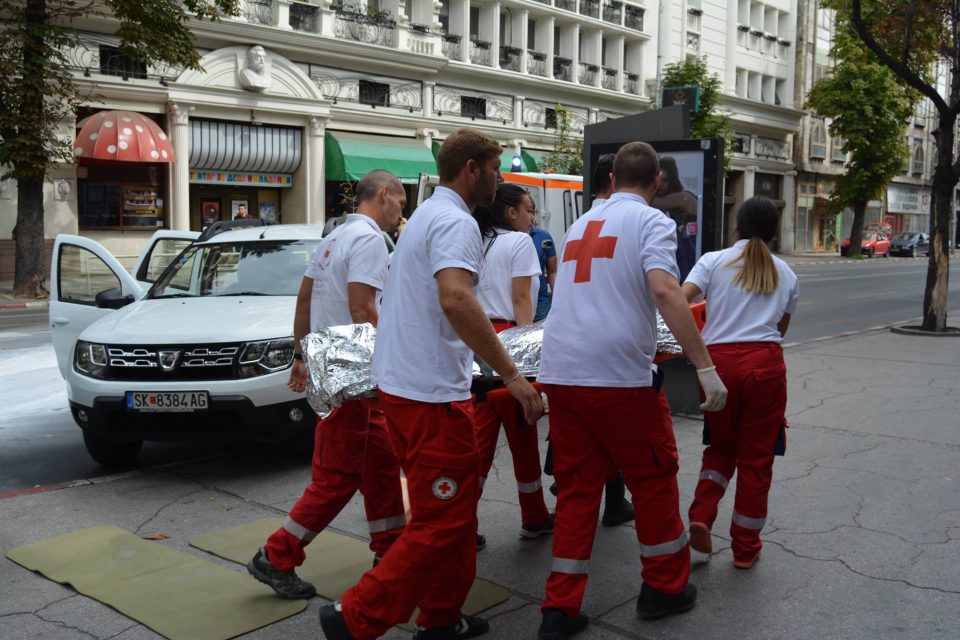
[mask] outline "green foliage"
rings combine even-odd
[[[836,35],[831,53],[836,63],[827,76],[816,83],[808,96],[806,106],[821,115],[833,119],[829,128],[831,135],[844,139],[844,151],[850,154],[845,173],[838,178],[830,200],[832,210],[837,211],[850,207],[865,206],[867,201],[879,197],[889,180],[900,173],[907,154],[903,131],[913,112],[918,96],[915,92],[903,87],[893,72],[878,62],[875,57],[854,35],[842,18],[838,17]]]
[[[734,140],[730,117],[716,112],[722,98],[720,77],[708,71],[706,56],[694,59],[678,61],[665,66],[661,83],[662,87],[683,86],[696,86],[700,87],[699,111],[691,114],[691,134],[693,138],[710,138],[715,137],[724,139],[725,148],[729,150]],[[728,169],[728,156],[724,155],[725,169]]]
[[[553,150],[545,155],[541,164],[544,172],[554,172],[564,174],[582,175],[583,167],[583,142],[582,138],[571,139],[570,130],[570,113],[561,105],[557,103],[554,107],[556,114],[556,123],[557,127]]]

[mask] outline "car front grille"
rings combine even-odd
[[[236,364],[242,344],[238,343],[187,345],[107,345],[108,365],[107,378],[119,380],[213,380],[235,379],[237,370]]]

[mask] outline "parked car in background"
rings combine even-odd
[[[925,255],[929,255],[930,244],[928,235],[921,232],[902,232],[892,238],[890,251],[891,255],[902,255],[915,257],[921,254]]]
[[[865,231],[861,243],[861,253],[866,257],[872,257],[876,255],[889,256],[891,242],[885,234],[873,231]],[[840,252],[842,256],[846,256],[850,254],[850,238],[848,237],[843,242],[841,246]]]
[[[889,238],[893,236],[893,227],[888,223],[869,223],[864,226],[864,231],[869,231],[882,233]]]
[[[55,241],[51,271],[50,330],[61,372],[67,384],[69,405],[90,456],[105,466],[125,466],[134,460],[144,441],[274,441],[314,428],[315,417],[303,393],[295,393],[286,386],[294,350],[292,331],[296,298],[305,269],[322,234],[319,225],[258,225],[253,227],[208,230],[180,253],[159,255],[155,236],[137,265],[167,266],[158,276],[140,282],[100,245],[89,238],[62,234]]]

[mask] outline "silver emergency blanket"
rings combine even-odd
[[[330,327],[304,337],[301,344],[308,375],[306,390],[309,403],[320,417],[326,417],[346,400],[375,396],[374,386],[371,377],[371,366],[376,330],[371,324],[355,324]],[[500,340],[523,376],[533,378],[539,371],[544,321],[508,329],[499,334]],[[677,355],[683,351],[658,313],[657,318],[657,352]],[[473,368],[474,379],[484,376],[479,364],[475,362]]]

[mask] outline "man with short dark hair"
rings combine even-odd
[[[535,423],[544,409],[538,392],[521,376],[474,295],[483,261],[483,245],[478,224],[471,214],[474,207],[492,204],[498,183],[501,147],[492,138],[472,129],[461,129],[445,139],[438,156],[440,183],[434,194],[415,211],[395,252],[387,283],[373,359],[373,375],[408,487],[412,519],[383,560],[343,594],[342,602],[322,607],[319,620],[328,640],[365,640],[379,637],[394,624],[407,621],[416,606],[420,608],[413,637],[418,640],[449,640],[479,636],[490,629],[483,618],[462,615],[461,608],[475,577],[479,459],[474,427],[471,394],[473,351],[500,374],[508,391],[521,403],[527,423]]]
[[[314,596],[316,588],[298,577],[294,570],[305,561],[304,548],[336,517],[358,489],[363,496],[371,540],[370,546],[376,558],[382,557],[401,533],[405,522],[399,468],[383,413],[372,407],[368,400],[346,401],[325,419],[317,419],[311,482],[279,528],[247,564],[248,571],[284,599],[305,599]],[[295,352],[288,385],[295,392],[304,392],[307,371],[300,352],[300,341],[309,332],[333,326],[355,323],[378,324],[379,298],[386,277],[388,256],[382,232],[396,227],[407,199],[401,182],[389,172],[377,170],[359,180],[357,212],[348,215],[345,221],[319,243],[300,285],[294,321]]]
[[[700,407],[711,411],[723,407],[727,393],[713,366],[677,280],[675,224],[647,203],[658,187],[659,167],[656,154],[649,144],[635,142],[622,146],[613,163],[615,195],[574,222],[564,238],[552,309],[545,325],[539,376],[549,400],[555,476],[561,488],[557,504],[551,572],[546,584],[540,639],[560,640],[583,630],[589,621],[580,611],[586,585],[602,489],[608,475],[620,468],[637,506],[636,532],[640,545],[643,583],[636,608],[641,619],[651,619],[689,610],[695,603],[696,589],[688,583],[690,559],[686,530],[680,517],[677,482],[678,456],[673,431],[655,386],[651,367],[656,348],[656,312],[657,308],[696,369],[707,400]],[[597,319],[611,319],[598,331]]]

